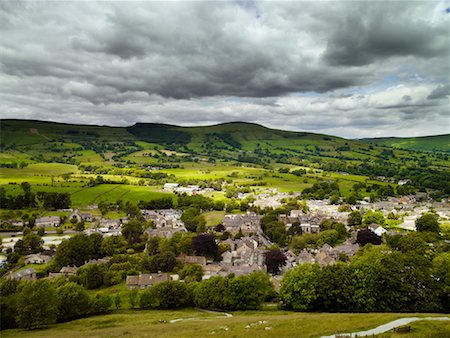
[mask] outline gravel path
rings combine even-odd
[[[389,331],[397,327],[403,326],[415,321],[424,320],[450,320],[450,317],[406,317],[408,318],[403,318],[392,321],[386,324],[381,325],[375,328],[370,330],[351,333],[342,333],[335,335],[325,336],[320,337],[325,338],[348,337],[361,337],[379,334]]]

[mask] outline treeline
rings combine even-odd
[[[0,208],[5,209],[10,209],[15,210],[19,209],[34,208],[38,206],[41,206],[48,210],[65,209],[69,208],[71,204],[70,194],[66,193],[48,192],[39,191],[35,193],[31,192],[31,186],[28,182],[24,182],[20,185],[24,193],[14,196],[10,195],[6,195],[6,192],[4,188],[0,188]]]
[[[450,308],[450,277],[449,273],[450,259],[450,252],[440,253],[430,260],[430,247],[418,236],[397,236],[390,239],[388,247],[367,245],[353,259],[351,263],[343,263],[322,267],[316,264],[302,264],[288,271],[284,276],[281,284],[280,297],[283,308],[298,311],[355,312],[448,312]]]
[[[54,282],[43,278],[36,281],[21,281],[7,279],[0,282],[0,304],[2,311],[0,322],[1,330],[16,328],[32,329],[58,322],[63,322],[90,315],[108,312],[114,308],[119,309],[122,304],[122,298],[118,292],[115,296],[100,293],[92,295],[81,285],[58,277]],[[264,301],[273,299],[276,294],[267,274],[263,272],[255,272],[249,275],[236,277],[232,275],[225,277],[218,276],[199,282],[195,281],[191,282],[170,281],[158,283],[144,291],[131,290],[127,292],[129,301],[132,308],[137,306],[142,309],[171,309],[196,306],[197,307],[230,310],[257,310]]]
[[[100,294],[90,295],[85,288],[78,284],[60,279],[54,282],[45,279],[41,279],[31,282],[22,282],[12,279],[5,279],[0,284],[0,306],[2,314],[0,318],[0,326],[1,330],[16,328],[32,329],[57,322],[62,322],[89,315],[104,313],[110,309],[113,303],[113,299],[110,295]]]
[[[321,169],[328,171],[332,171],[337,172],[342,171],[358,175],[365,175],[371,177],[383,176],[390,177],[397,179],[410,179],[409,191],[404,191],[404,189],[409,187],[404,186],[397,192],[400,194],[407,194],[413,192],[412,190],[426,191],[428,189],[434,190],[430,196],[436,199],[444,198],[450,196],[450,173],[447,171],[442,171],[430,168],[429,165],[414,165],[407,167],[399,167],[387,162],[376,163],[368,162],[364,162],[357,165],[350,165],[344,162],[330,161],[321,164]]]
[[[264,301],[273,299],[276,295],[267,273],[261,272],[254,272],[250,274],[236,277],[232,274],[225,277],[219,276],[215,276],[200,282],[187,283],[171,281],[157,284],[139,294],[139,307],[143,309],[170,309],[189,306],[195,306],[200,308],[204,308],[228,310],[255,310],[259,308]]]

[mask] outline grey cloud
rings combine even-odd
[[[450,95],[450,85],[448,84],[444,84],[446,85],[440,85],[431,91],[427,98],[430,100],[441,99],[439,98],[444,98]]]
[[[328,41],[328,45],[323,57],[326,62],[333,65],[350,66],[363,66],[384,58],[403,56],[411,56],[427,58],[448,55],[449,40],[447,28],[442,25],[436,26],[420,18],[414,18],[414,13],[421,6],[429,6],[429,2],[389,2],[380,1],[369,3],[353,3],[356,10],[346,12],[337,18],[337,24],[334,32]]]
[[[358,135],[365,131],[375,133],[377,126],[389,133],[407,126],[412,133],[420,134],[419,125],[411,127],[405,121],[421,121],[420,128],[442,132],[444,113],[448,106],[448,22],[437,15],[435,22],[430,17],[429,2],[373,2],[360,5],[355,2],[333,2],[333,6],[322,2],[273,2],[232,1],[228,2],[53,2],[51,6],[43,2],[0,2],[0,109],[3,117],[50,119],[63,122],[128,125],[138,121],[193,125],[238,120],[260,122],[270,127],[321,132],[338,132],[343,136]],[[398,82],[411,89],[422,83],[427,89],[424,95],[406,91],[370,102],[370,90],[385,93],[383,79],[392,74],[397,75]],[[387,129],[385,122],[389,118],[395,126]],[[423,115],[429,118],[428,124],[423,122]]]

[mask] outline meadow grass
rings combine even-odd
[[[175,196],[171,194],[155,191],[153,187],[143,186],[124,185],[112,184],[103,184],[91,188],[87,188],[76,192],[71,195],[73,206],[85,206],[102,201],[114,203],[118,200],[122,200],[124,202],[130,201],[136,203],[141,200],[145,201],[168,196]]]
[[[221,223],[221,222],[225,215],[225,211],[211,211],[202,214],[205,218],[206,222],[206,226],[215,226]]]
[[[2,332],[2,338],[17,337],[63,337],[67,338],[76,337],[200,337],[210,336],[231,337],[318,337],[329,334],[364,330],[369,329],[399,318],[415,316],[429,316],[420,314],[377,313],[359,314],[340,313],[336,314],[326,313],[298,313],[277,310],[261,311],[233,312],[233,317],[225,318],[219,313],[209,313],[200,311],[196,309],[184,309],[180,310],[121,310],[105,315],[101,315],[60,324],[51,325],[50,327],[31,331],[18,330],[7,330]],[[411,325],[413,329],[412,334],[416,332],[427,332],[429,338],[435,332],[443,333],[442,338],[450,333],[449,323],[433,322],[418,322]],[[182,319],[172,323],[168,321],[177,319]]]

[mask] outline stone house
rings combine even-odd
[[[60,217],[58,216],[46,216],[44,217],[36,218],[35,223],[36,226],[39,227],[45,228],[46,227],[58,227],[60,224]]]
[[[24,280],[28,280],[33,281],[37,279],[36,274],[34,267],[31,267],[26,269],[9,274],[7,278],[12,279]]]
[[[58,273],[49,273],[48,279],[52,280],[58,277],[63,277],[66,279],[67,279],[71,276],[75,276],[78,269],[76,266],[64,266],[66,267],[62,267]]]
[[[25,257],[25,264],[45,264],[49,262],[52,258],[51,256],[40,254],[31,254]]]
[[[127,276],[126,281],[126,285],[127,289],[145,289],[158,283],[169,281],[172,279],[169,273],[151,273],[149,274],[131,275]]]
[[[248,212],[245,214],[228,214],[223,218],[222,223],[226,231],[234,235],[238,234],[240,230],[245,236],[259,233],[261,230],[260,226],[262,217],[253,212]]]
[[[178,257],[177,256],[177,260],[184,264],[198,264],[204,266],[206,265],[206,257],[202,256],[194,256],[182,255]]]
[[[80,213],[78,209],[75,209],[69,216],[69,221],[75,218],[76,219],[78,223],[82,221],[88,222],[92,222],[94,219],[93,215],[90,213]]]
[[[301,230],[302,228],[302,233],[306,234],[313,233],[311,234],[316,234],[320,232],[320,228],[319,225],[315,225],[307,223],[302,223],[301,225],[300,223]]]

